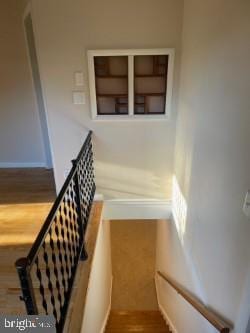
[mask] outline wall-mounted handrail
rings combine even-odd
[[[173,288],[191,305],[208,321],[220,332],[223,333],[229,333],[232,328],[232,325],[228,323],[221,318],[213,311],[208,308],[199,300],[177,282],[170,277],[166,274],[161,272],[162,271],[157,271],[157,274],[162,278]]]
[[[87,254],[85,248],[85,233],[89,218],[95,192],[92,143],[91,138],[92,132],[90,131],[76,159],[72,161],[72,167],[66,180],[49,213],[41,229],[26,258],[21,258],[16,262],[16,266],[20,281],[22,293],[21,299],[25,302],[26,310],[28,315],[34,315],[38,314],[53,315],[55,319],[57,333],[61,333],[63,330],[79,260],[87,260]]]

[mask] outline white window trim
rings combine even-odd
[[[172,48],[162,48],[158,49],[140,49],[98,50],[87,50],[89,81],[90,97],[92,120],[109,121],[129,121],[140,120],[144,121],[147,120],[170,120],[173,87],[174,71],[174,62],[175,50]],[[138,55],[168,55],[169,57],[168,69],[167,86],[166,97],[165,114],[161,115],[135,115],[134,112],[134,56]],[[129,114],[127,115],[97,115],[96,88],[95,80],[94,57],[96,56],[128,56],[128,86],[129,90],[128,94]]]

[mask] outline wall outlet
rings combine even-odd
[[[246,194],[244,203],[243,207],[243,211],[246,216],[250,218],[250,190],[248,190]]]

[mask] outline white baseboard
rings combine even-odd
[[[158,307],[159,305],[159,309],[164,319],[169,327],[170,331],[173,333],[178,333],[178,332],[174,326],[172,322],[166,312],[162,305],[159,302]]]
[[[158,283],[158,278],[159,277],[155,276],[155,282],[156,292],[157,300],[159,308],[160,311],[166,323],[169,327],[170,331],[173,333],[178,333],[178,332],[174,325],[163,306],[160,301],[160,297]]]
[[[48,166],[44,163],[36,162],[4,162],[0,162],[0,168],[45,168]]]
[[[113,219],[169,219],[171,216],[172,206],[170,200],[145,199],[115,199],[111,200],[104,200],[104,219],[110,220]]]
[[[108,306],[106,314],[101,328],[100,333],[104,333],[105,331],[109,316],[111,310],[112,298],[112,293],[113,279],[113,275],[111,279],[110,293],[110,297],[109,306]]]

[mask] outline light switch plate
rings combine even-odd
[[[82,86],[84,85],[84,81],[83,72],[75,72],[74,77],[76,87],[77,86]]]
[[[248,190],[246,194],[244,203],[243,208],[244,213],[246,216],[250,218],[250,190]]]
[[[84,104],[85,104],[85,93],[82,91],[73,91],[73,102],[75,105]]]

